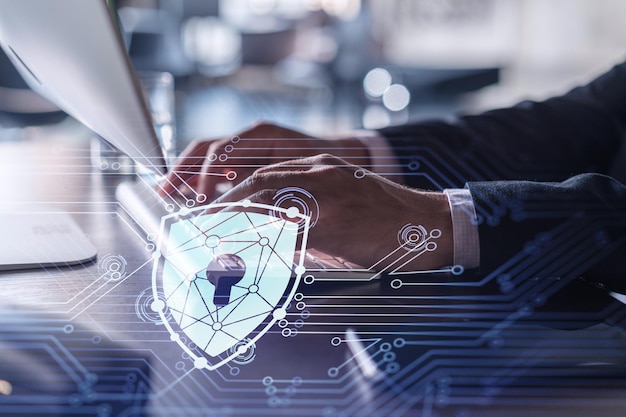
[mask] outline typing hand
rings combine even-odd
[[[242,182],[258,168],[275,163],[325,153],[329,153],[346,159],[358,165],[366,165],[370,162],[368,153],[359,140],[353,138],[335,139],[325,139],[315,138],[299,132],[269,123],[259,123],[233,137],[211,140],[195,141],[187,147],[166,179],[161,185],[161,193],[168,195],[180,193],[188,196],[192,194],[198,195],[203,194],[210,200],[214,197],[219,184],[236,185]]]
[[[313,214],[318,222],[309,230],[308,246],[366,267],[372,266],[379,271],[391,266],[389,270],[425,270],[452,265],[453,249],[452,225],[447,197],[443,193],[418,191],[409,189],[331,155],[319,155],[302,159],[287,161],[257,169],[252,175],[218,199],[216,203],[241,201],[247,199],[255,203],[275,205],[277,193],[286,188],[305,190],[315,199],[318,212]],[[416,226],[424,226],[427,241],[420,241],[420,229]],[[441,232],[433,239],[428,240],[428,234],[433,230]]]

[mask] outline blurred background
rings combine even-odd
[[[413,120],[475,112],[511,104],[525,98],[542,99],[586,80],[626,56],[626,3],[622,0],[340,0],[118,0],[113,4],[118,10],[128,50],[136,69],[141,72],[167,71],[175,77],[178,146],[182,148],[191,139],[232,134],[259,119],[274,121],[321,136],[358,128],[377,128]],[[4,56],[0,56],[0,141],[24,139],[24,126],[64,123],[66,116],[29,90]]]

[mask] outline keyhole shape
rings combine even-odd
[[[210,262],[206,270],[207,279],[215,286],[215,290],[213,300],[213,305],[221,307],[227,305],[230,301],[232,287],[241,281],[245,273],[246,267],[244,262],[239,256],[232,254],[226,254],[218,256]]]

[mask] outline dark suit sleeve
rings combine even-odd
[[[436,189],[467,186],[476,205],[481,255],[479,276],[485,283],[483,290],[503,296],[514,290],[520,303],[533,303],[533,299],[550,298],[551,310],[564,311],[571,307],[592,311],[603,309],[610,291],[626,293],[626,188],[622,183],[607,175],[613,165],[621,163],[616,156],[623,145],[626,120],[626,63],[622,63],[585,86],[574,89],[564,95],[541,102],[524,102],[511,108],[495,110],[473,116],[463,116],[451,121],[429,121],[380,130],[393,148],[400,163],[406,184],[414,187]]]
[[[580,174],[560,183],[527,181],[506,181],[472,182],[467,184],[477,209],[484,214],[478,226],[481,255],[480,268],[468,279],[481,279],[485,284],[481,289],[482,293],[495,294],[506,299],[509,294],[517,295],[512,304],[517,308],[521,305],[530,307],[534,312],[527,320],[539,320],[542,324],[562,328],[577,328],[591,325],[599,321],[613,322],[623,306],[611,297],[611,293],[626,294],[626,187],[615,179],[601,174]]]
[[[561,181],[575,174],[587,172],[608,173],[619,149],[622,145],[626,119],[626,62],[615,67],[586,86],[576,88],[564,95],[541,102],[523,102],[514,107],[490,111],[479,115],[463,116],[451,121],[427,121],[383,129],[379,132],[387,138],[397,156],[407,185],[423,188],[461,187],[466,181],[526,179],[541,181]],[[461,172],[461,175],[448,174],[445,181],[428,181],[432,176],[430,172],[423,172],[429,165],[436,164],[435,157],[445,159],[452,166],[443,168],[452,173]]]
[[[584,279],[588,282],[615,292],[626,293],[626,186],[612,178],[601,174],[581,174],[559,183],[524,181],[497,181],[469,183],[468,187],[476,206],[484,213],[488,213],[493,217],[481,219],[479,226],[481,257],[481,269],[490,272],[518,257],[520,264],[529,263],[525,274],[537,276],[544,275],[553,279],[567,277]]]

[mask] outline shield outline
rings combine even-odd
[[[166,224],[171,218],[180,217],[179,221],[184,220],[197,211],[204,211],[216,209],[234,208],[238,207],[246,209],[251,208],[266,210],[267,212],[282,213],[292,219],[299,219],[304,222],[302,230],[297,233],[301,235],[300,248],[296,246],[295,251],[300,253],[296,268],[294,268],[295,277],[292,285],[283,292],[283,296],[288,292],[283,304],[274,306],[274,310],[281,308],[286,311],[287,307],[291,302],[300,284],[302,276],[306,271],[304,263],[311,217],[299,212],[295,214],[281,207],[252,202],[248,200],[238,202],[210,204],[189,209],[183,208],[177,212],[161,217],[158,239],[155,252],[153,254],[152,287],[153,299],[157,302],[168,303],[158,295],[158,267],[161,259],[165,259],[162,250],[162,245]],[[163,324],[169,332],[171,340],[175,341],[193,360],[195,368],[204,368],[212,371],[229,362],[240,354],[236,351],[214,364],[209,363],[204,356],[198,356],[181,340],[180,335],[171,325],[164,312],[165,308],[157,308],[156,310]],[[261,329],[259,324],[246,338],[253,332],[258,332],[255,336],[249,339],[243,346],[247,350],[259,340],[279,319],[273,314],[268,314],[264,320],[271,316],[269,322]],[[188,335],[181,330],[186,337]]]

